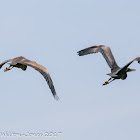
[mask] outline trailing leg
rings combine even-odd
[[[107,85],[108,84],[115,80],[115,78],[113,79],[111,78],[102,85]],[[112,79],[112,80],[111,79]],[[111,80],[111,81],[110,81]]]

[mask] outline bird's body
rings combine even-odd
[[[131,63],[135,61],[139,61],[137,62],[140,63],[140,56],[138,57],[137,57],[131,61],[123,67],[122,68],[118,66],[111,51],[110,47],[102,45],[95,45],[97,46],[93,46],[82,50],[78,52],[78,55],[81,56],[89,54],[101,52],[106,61],[111,69],[111,73],[107,74],[108,75],[112,77],[102,85],[104,85],[108,84],[116,79],[121,79],[123,80],[127,78],[127,72],[134,71],[136,70],[128,68]],[[114,79],[111,81],[109,80]]]
[[[33,61],[29,60],[24,57],[20,56],[21,57],[18,57],[11,59],[5,61],[0,64],[0,68],[6,63],[11,62],[9,63],[10,65],[11,66],[7,68],[3,71],[7,71],[13,68],[14,67],[20,68],[25,71],[27,68],[27,66],[29,66],[33,68],[39,72],[40,72],[47,82],[49,86],[49,88],[50,88],[55,99],[57,100],[59,99],[56,93],[52,80],[46,68],[43,66]]]

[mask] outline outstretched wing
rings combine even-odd
[[[18,63],[29,66],[33,68],[42,74],[43,76],[47,82],[49,86],[49,88],[50,88],[55,99],[58,100],[59,98],[56,93],[53,83],[53,82],[46,68],[41,65],[36,63],[36,62],[31,61],[27,59],[23,59],[23,60],[16,62]]]
[[[117,74],[125,72],[129,66],[129,65],[135,61],[139,61],[137,62],[140,63],[140,56],[138,57],[137,57],[131,61],[123,67],[117,72]]]
[[[0,70],[4,64],[10,61],[11,60],[7,60],[1,63],[0,64]]]
[[[4,64],[8,62],[11,62],[9,63],[14,65],[18,63],[17,62],[22,60],[25,59],[27,59],[21,56],[20,57],[12,58],[14,59],[5,60],[4,62],[0,63],[0,70]]]
[[[118,68],[118,66],[111,51],[110,47],[102,45],[95,45],[97,46],[93,46],[82,50],[78,52],[78,55],[81,56],[89,54],[101,52],[106,61],[111,69],[112,71],[114,68]]]

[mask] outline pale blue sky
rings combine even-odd
[[[0,72],[0,83],[1,87],[0,98],[0,132],[34,133],[57,132],[62,132],[61,137],[53,138],[47,138],[53,140],[69,140],[73,139],[88,140],[140,140],[140,93],[139,88],[140,84],[140,66],[135,62],[130,67],[138,71],[128,74],[127,80],[117,80],[106,86],[101,85],[110,78],[106,74],[111,72],[101,54],[89,55],[81,57],[77,56],[77,51],[97,44],[101,44],[110,46],[118,64],[122,66],[140,54],[140,7],[139,9],[140,2],[137,0],[118,0],[114,1],[110,0],[25,0],[0,0],[0,48],[1,52],[0,61],[2,61],[19,56],[23,56],[45,66],[48,70],[54,83],[57,93],[60,98],[59,102],[55,101],[48,86],[42,76],[32,68],[28,67],[26,72],[16,68],[4,74],[3,70],[7,65],[2,68]],[[0,138],[6,140],[17,138]],[[23,138],[21,139],[35,139],[33,138]],[[39,139],[47,139],[45,138],[36,138]]]

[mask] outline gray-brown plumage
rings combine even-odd
[[[97,46],[93,46],[82,50],[78,52],[78,55],[81,56],[89,54],[101,52],[106,61],[111,69],[111,73],[107,74],[108,75],[112,77],[102,85],[104,85],[108,84],[116,79],[121,79],[123,80],[127,78],[127,72],[134,71],[136,70],[132,69],[128,68],[128,67],[132,62],[137,61],[138,61],[139,64],[140,62],[140,56],[138,57],[137,57],[124,66],[125,67],[120,68],[117,64],[111,51],[110,47],[103,45],[95,45]],[[113,78],[113,79],[111,82],[110,80]]]
[[[10,62],[9,65],[10,63],[10,67],[9,67],[4,70],[5,72],[13,68],[14,67],[20,68],[25,71],[28,65],[29,66],[33,68],[39,72],[40,72],[47,82],[55,99],[57,100],[59,99],[56,93],[52,80],[47,70],[44,66],[41,65],[36,63],[36,62],[29,60],[24,57],[20,56],[21,57],[18,57],[11,59],[5,61],[0,64],[0,69],[5,63]]]

